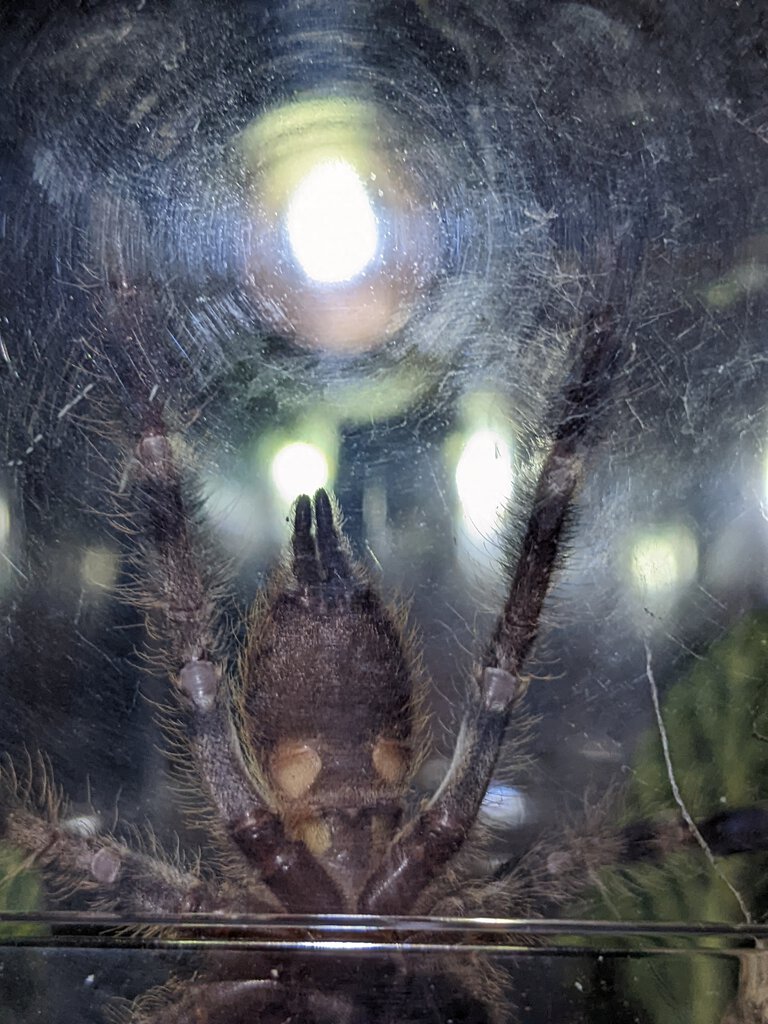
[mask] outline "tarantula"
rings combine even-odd
[[[200,553],[196,502],[186,497],[185,476],[158,402],[151,402],[130,468],[135,515],[145,524],[132,600],[143,608],[172,683],[173,708],[162,717],[179,761],[195,779],[194,820],[199,825],[201,801],[214,862],[192,865],[110,834],[96,832],[80,817],[71,816],[51,785],[18,782],[10,770],[5,836],[63,887],[91,894],[93,905],[128,917],[203,914],[224,920],[250,913],[428,915],[461,908],[531,917],[537,907],[574,896],[601,864],[655,856],[673,840],[689,841],[688,831],[677,824],[663,832],[648,824],[610,830],[530,851],[525,858],[500,864],[486,882],[468,887],[462,861],[513,713],[527,692],[525,669],[558,556],[559,545],[620,349],[610,313],[591,316],[581,331],[576,367],[561,395],[550,447],[541,469],[503,610],[471,676],[471,698],[449,770],[436,792],[416,807],[410,793],[427,745],[420,673],[404,635],[403,616],[388,609],[353,559],[328,492],[300,496],[294,506],[290,557],[250,616],[245,644],[235,672],[229,671],[219,627],[215,575]],[[363,995],[351,1002],[343,993],[341,973],[329,967],[310,986],[298,980],[307,963],[282,973],[243,953],[235,973],[211,971],[192,982],[141,998],[119,1018],[139,1024],[169,1024],[192,1019],[203,1024],[252,1020],[367,1021],[392,1019],[385,1004]],[[721,815],[700,826],[709,845],[720,854],[759,846],[766,823],[742,812]],[[481,995],[483,985],[445,983],[438,997],[440,1018],[497,1019]],[[413,1019],[426,1019],[414,979],[388,966],[387,986],[399,992],[397,1020],[415,1003]]]

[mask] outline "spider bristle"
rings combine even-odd
[[[171,1010],[183,995],[185,990],[184,981],[173,979],[163,985],[151,989],[135,1000],[119,999],[112,1000],[105,1013],[106,1024],[153,1024],[166,1018],[162,1016],[167,1010]]]
[[[531,917],[550,915],[566,904],[573,904],[588,891],[600,886],[600,871],[619,860],[622,840],[616,821],[613,794],[609,793],[594,804],[585,806],[580,821],[562,825],[557,831],[543,836],[526,850],[524,854],[499,865],[491,881],[477,886],[473,891],[467,890],[467,897],[472,899],[473,912],[482,913],[490,906],[504,907],[506,912]]]
[[[301,495],[296,501],[293,518],[294,527],[292,540],[293,554],[293,569],[297,582],[306,586],[313,586],[319,583],[320,576],[315,539],[312,533],[312,508],[309,496]]]

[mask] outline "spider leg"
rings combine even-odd
[[[557,562],[558,548],[570,506],[580,482],[590,427],[602,398],[618,346],[607,316],[591,318],[584,331],[580,370],[563,394],[563,406],[550,450],[538,480],[518,562],[512,576],[509,593],[482,663],[476,668],[474,704],[462,726],[454,758],[444,781],[427,806],[396,836],[379,868],[371,876],[359,900],[362,912],[385,914],[406,912],[464,842],[475,820],[496,763],[511,712],[525,694],[528,680],[521,674],[536,637],[542,608]]]
[[[520,916],[549,915],[554,907],[573,901],[583,892],[600,885],[600,871],[604,868],[660,863],[671,854],[698,849],[702,840],[711,856],[717,858],[746,853],[765,852],[768,848],[768,808],[760,805],[723,811],[696,823],[697,835],[683,818],[637,821],[620,829],[607,826],[603,812],[592,816],[576,830],[560,828],[557,836],[550,836],[520,856],[504,862],[496,868],[489,884],[479,887],[474,895],[478,907],[498,905],[499,900],[512,901]]]
[[[704,841],[715,856],[768,851],[768,809],[764,804],[750,807],[735,808],[718,812],[699,824],[698,827]],[[691,843],[690,829],[686,829]]]
[[[228,690],[215,620],[215,604],[211,596],[212,583],[204,578],[201,560],[194,537],[194,506],[184,500],[182,475],[160,415],[156,412],[135,449],[136,485],[148,525],[151,546],[145,553],[146,568],[141,576],[149,580],[147,590],[135,599],[150,612],[150,626],[161,634],[171,676],[188,721],[187,729],[199,776],[205,785],[225,835],[241,852],[285,908],[328,912],[342,907],[342,899],[332,880],[302,842],[287,838],[281,819],[276,815],[247,770],[231,716]],[[305,556],[299,540],[298,562],[305,565]],[[294,906],[300,892],[301,908]]]
[[[764,805],[754,805],[749,807],[733,808],[721,811],[695,824],[700,836],[713,856],[728,856],[737,854],[763,852],[768,850],[768,808]],[[660,860],[663,856],[675,850],[699,845],[697,838],[687,823],[681,817],[667,822],[638,821],[624,827],[619,834],[620,848],[618,859],[623,863]]]
[[[191,912],[216,912],[226,908],[227,898],[222,899],[218,886],[204,879],[194,867],[187,867],[166,858],[155,848],[149,851],[133,849],[110,834],[98,833],[96,820],[87,816],[68,816],[59,803],[48,799],[36,807],[28,792],[22,793],[5,772],[2,785],[9,790],[12,806],[5,817],[4,837],[28,855],[24,868],[35,864],[53,879],[54,890],[64,895],[72,891],[90,892],[99,897],[97,906],[122,913],[137,914],[173,915]],[[242,900],[231,909],[243,910]]]
[[[151,990],[131,1005],[111,1014],[115,1024],[186,1024],[193,1019],[198,1024],[232,1024],[254,1020],[257,1013],[259,1022],[284,1021],[285,1017],[280,1008],[284,1006],[283,985],[272,979],[224,981],[191,981],[177,982],[160,990]]]
[[[250,979],[177,981],[161,990],[148,992],[132,1005],[111,1014],[115,1024],[188,1024],[192,1020],[197,1024],[250,1024],[257,1019],[260,1024],[286,1024],[290,1021],[304,1020],[319,1024],[352,1024],[360,1019],[347,997],[313,988],[309,972],[300,977],[289,978],[287,983],[276,978]]]
[[[617,352],[617,343],[607,314],[591,319],[587,326],[579,376],[565,391],[561,416],[553,438],[553,443],[538,480],[526,531],[503,611],[494,630],[483,664],[483,668],[498,668],[518,677],[530,652],[537,634],[541,612],[557,562],[560,540],[574,496],[581,481],[591,425],[598,411]]]

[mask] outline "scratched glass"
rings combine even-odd
[[[756,9],[609,0],[603,3],[218,3],[63,4],[38,0],[0,12],[0,685],[5,762],[0,833],[0,1022],[36,1020],[208,1021],[418,1021],[538,1019],[756,1021],[767,1001],[760,921],[765,917],[768,623],[765,309],[768,276],[767,31]],[[405,645],[429,675],[423,712],[364,737],[368,662],[354,676],[354,701],[321,686],[284,697],[286,721],[224,772],[272,793],[251,817],[223,817],[229,853],[179,795],[156,710],[177,690],[202,722],[228,676],[242,675],[252,604],[291,545],[307,595],[313,571],[343,574],[322,534],[319,491],[335,496],[351,551],[384,601],[405,603],[417,637]],[[527,529],[545,602],[533,611],[532,583],[509,619],[534,620],[535,642],[513,674],[486,654]],[[453,788],[467,750],[480,762],[478,711],[491,718],[512,676],[517,709],[485,782]],[[175,657],[181,631],[159,618],[188,624],[198,579],[222,640]],[[125,880],[134,851],[183,875],[176,906],[138,884]],[[292,804],[334,765],[355,806],[327,800],[309,816]],[[569,507],[557,551],[543,553],[556,495]],[[595,385],[578,377],[591,345],[610,353]],[[337,848],[335,836],[368,813],[368,841]],[[273,869],[291,880],[264,888],[245,880]],[[399,792],[395,812],[373,799],[385,782]],[[265,820],[283,836],[268,866]],[[332,718],[336,748],[328,755],[321,724]],[[447,856],[451,828],[464,843],[456,861]],[[431,742],[410,740],[424,716]],[[335,640],[312,665],[333,662]],[[176,539],[194,521],[189,550]]]

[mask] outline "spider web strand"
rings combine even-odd
[[[737,902],[746,924],[752,923],[752,917],[740,893],[721,870],[710,848],[687,808],[679,787],[672,762],[668,736],[662,714],[657,686],[652,668],[652,653],[649,643],[645,639],[644,644],[646,655],[646,677],[648,682],[668,778],[674,799],[689,830],[702,850],[716,875],[728,888]]]

